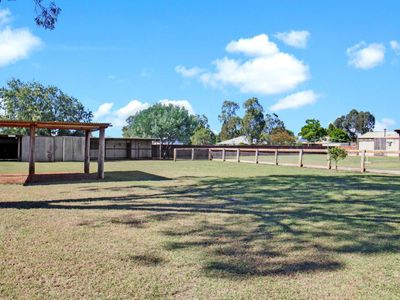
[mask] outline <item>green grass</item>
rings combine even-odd
[[[390,157],[377,156],[373,157],[366,157],[366,170],[396,170],[400,172],[400,161],[399,157]],[[327,166],[327,154],[309,154],[305,153],[303,157],[303,164],[306,166]],[[339,167],[359,169],[361,164],[361,156],[348,156],[346,159],[339,161],[338,165]],[[297,165],[299,157],[297,153],[285,153],[278,156],[279,163],[286,164],[290,164]],[[259,162],[274,163],[274,157],[273,153],[262,153],[259,157]],[[241,161],[254,161],[254,153],[250,152],[247,152],[240,156]],[[230,159],[234,160],[237,157],[231,156]]]
[[[400,177],[346,173],[336,173],[332,171],[260,165],[193,161],[164,162],[152,161],[106,162],[106,180],[77,183],[65,183],[46,185],[0,185],[0,298],[51,299],[55,298],[172,299],[395,299],[400,295]],[[38,170],[55,171],[81,171],[82,163],[37,164]],[[0,171],[15,173],[25,168],[25,163],[0,163]]]

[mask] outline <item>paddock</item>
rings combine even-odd
[[[0,185],[0,298],[122,298],[205,299],[209,298],[250,299],[396,299],[400,293],[398,274],[400,249],[400,176],[350,172],[335,172],[331,170],[217,161],[205,160],[150,161],[132,160],[105,162],[106,176],[104,180],[64,181],[26,185],[17,184]],[[62,170],[74,173],[81,172],[82,162],[36,163],[38,173],[56,173]],[[12,173],[22,171],[27,172],[28,163],[11,161],[0,162],[0,171]]]

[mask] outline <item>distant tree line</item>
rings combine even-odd
[[[263,108],[258,99],[253,97],[243,102],[243,116],[237,115],[241,105],[233,101],[224,100],[218,118],[221,123],[220,133],[212,132],[206,115],[191,115],[186,108],[173,105],[154,104],[148,108],[128,117],[122,131],[124,137],[142,137],[159,138],[166,150],[173,144],[178,142],[186,144],[201,145],[208,145],[245,135],[249,144],[284,145],[294,145],[299,142],[293,131],[289,130],[277,114],[265,113]],[[23,82],[17,79],[11,79],[4,87],[0,88],[0,119],[17,120],[74,122],[90,122],[94,115],[77,99],[65,93],[55,86],[45,86],[37,82]],[[375,118],[370,112],[358,111],[354,109],[347,114],[340,116],[325,129],[317,119],[308,119],[299,133],[300,137],[311,143],[322,141],[341,142],[355,141],[358,135],[374,130]],[[38,135],[82,135],[79,131],[39,129]],[[0,133],[11,134],[26,134],[26,129],[1,129]]]

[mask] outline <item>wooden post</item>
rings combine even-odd
[[[18,148],[17,152],[18,151],[17,155],[18,159],[18,161],[21,161],[21,149],[22,137],[20,136],[17,137],[18,143]]]
[[[193,161],[194,160],[195,150],[193,147],[191,150],[191,160]]]
[[[255,164],[258,164],[259,162],[259,149],[256,149],[255,154]]]
[[[29,159],[29,175],[34,175],[35,173],[35,134],[36,128],[35,126],[31,126],[30,129],[30,140]]]
[[[303,167],[303,149],[300,149],[299,152],[298,166],[301,167]]]
[[[240,161],[240,149],[237,149],[237,158],[236,156],[237,159],[238,164]]]
[[[208,158],[211,162],[212,158],[212,152],[210,147],[208,150]]]
[[[226,153],[225,149],[222,149],[222,161],[225,162],[226,158]]]
[[[275,165],[278,165],[278,149],[275,150],[275,154],[274,161]]]
[[[329,169],[329,171],[332,167],[332,162],[331,158],[329,154],[329,153],[328,151],[327,160],[327,169]]]
[[[90,130],[86,130],[85,133],[85,144],[84,161],[84,172],[85,174],[89,174],[90,172],[90,134],[91,134]]]
[[[366,171],[365,164],[365,162],[366,150],[362,150],[361,161],[360,171],[363,173]]]
[[[177,150],[178,149],[174,148],[173,158],[176,163],[177,154]]]
[[[98,178],[100,179],[104,179],[104,170],[105,150],[105,128],[100,128],[99,135],[99,139],[98,158]]]

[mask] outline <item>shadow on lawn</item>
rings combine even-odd
[[[111,171],[106,173],[105,179],[99,180],[97,178],[97,173],[86,174],[80,173],[50,173],[38,174],[27,176],[26,180],[24,185],[43,185],[66,184],[79,183],[102,182],[112,182],[135,181],[154,181],[171,180],[165,177],[153,174],[140,171]]]
[[[169,242],[163,245],[165,251],[195,250],[204,254],[203,271],[208,276],[227,277],[231,278],[247,276],[287,276],[295,273],[330,271],[345,267],[340,258],[341,253],[377,254],[386,252],[397,253],[400,249],[400,177],[357,175],[342,175],[325,176],[301,175],[274,175],[266,177],[199,179],[195,185],[144,187],[152,193],[144,195],[132,194],[115,197],[101,197],[46,201],[1,202],[0,208],[40,209],[90,209],[140,211],[153,212],[145,217],[132,214],[110,219],[110,223],[133,226],[132,230],[139,230],[156,222],[165,222],[167,226],[161,233],[169,238]],[[177,226],[177,220],[186,224]],[[158,263],[150,260],[149,264]],[[147,259],[135,258],[142,261]]]

